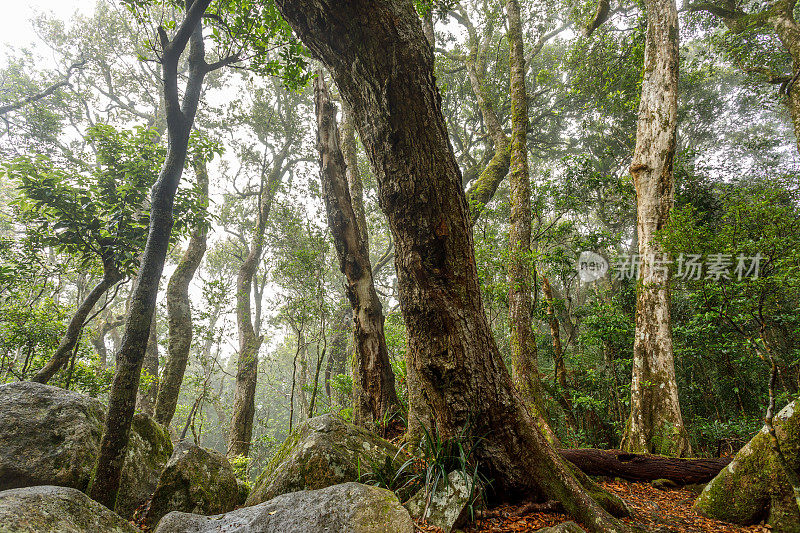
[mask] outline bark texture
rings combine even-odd
[[[559,449],[560,454],[587,475],[617,477],[633,481],[651,481],[659,479],[666,479],[680,485],[707,483],[731,462],[731,458],[692,459],[672,458],[648,454],[633,454],[616,450],[580,449]]]
[[[538,369],[538,355],[531,314],[532,303],[531,288],[531,221],[532,217],[530,181],[527,154],[528,108],[525,79],[525,65],[520,8],[516,0],[507,0],[506,9],[508,20],[508,37],[510,52],[510,74],[512,117],[510,196],[509,255],[508,263],[510,343],[513,379],[522,397],[540,414],[542,391]]]
[[[156,322],[155,317],[152,321],[148,342],[143,363],[143,370],[145,379],[147,383],[147,388],[140,388],[137,395],[136,410],[149,416],[153,417],[159,382],[159,352],[157,335],[156,330]]]
[[[187,363],[193,335],[193,327],[189,294],[189,286],[201,262],[206,250],[207,226],[203,224],[193,230],[188,245],[168,283],[166,294],[169,331],[168,354],[158,392],[155,405],[155,418],[157,422],[169,426],[174,415]],[[207,202],[208,190],[208,175],[205,161],[199,158],[192,163],[196,175],[202,198]]]
[[[482,470],[493,479],[495,492],[510,497],[526,493],[558,500],[592,531],[626,531],[625,526],[605,512],[583,488],[539,430],[514,387],[494,341],[483,311],[473,250],[470,215],[461,183],[461,174],[450,145],[433,72],[433,57],[412,2],[401,0],[277,0],[278,8],[310,51],[329,68],[342,95],[353,110],[357,126],[378,182],[380,206],[387,216],[397,252],[395,257],[401,306],[408,331],[410,357],[439,431],[446,437],[465,429],[482,437],[479,455]]]
[[[640,271],[637,294],[633,371],[631,391],[631,411],[622,442],[622,450],[638,453],[654,453],[679,457],[692,454],[682,418],[675,375],[671,326],[668,270],[662,261],[663,250],[654,235],[666,224],[674,198],[673,164],[676,141],[678,73],[678,29],[677,12],[674,0],[648,0],[646,4],[648,21],[645,49],[644,70],[637,128],[637,139],[630,171],[633,177],[637,196],[637,232],[639,247]]]
[[[336,121],[336,108],[330,100],[324,80],[318,74],[314,84],[314,93],[318,132],[317,147],[320,154],[321,179],[329,227],[333,236],[341,271],[347,279],[346,293],[352,307],[355,332],[356,371],[354,377],[354,420],[361,425],[387,422],[399,414],[399,403],[395,389],[395,381],[384,336],[384,318],[382,306],[374,286],[368,250],[351,197],[351,193],[346,174],[346,164],[340,146]]]
[[[253,291],[253,281],[263,250],[265,229],[272,203],[285,172],[284,163],[288,156],[291,144],[289,139],[275,157],[271,170],[267,173],[265,168],[262,180],[256,225],[248,253],[238,272],[236,295],[237,302],[236,311],[239,342],[239,350],[232,417],[226,454],[230,457],[249,455],[255,410],[255,396],[258,366],[258,352],[263,341],[263,337],[257,333],[253,321],[251,309],[251,295]]]
[[[98,456],[89,492],[90,497],[109,508],[114,509],[120,484],[121,470],[125,456],[143,361],[155,308],[157,293],[172,230],[174,197],[182,174],[187,152],[189,138],[201,92],[203,80],[209,68],[204,59],[201,18],[211,0],[194,0],[186,11],[184,19],[171,41],[163,29],[159,29],[162,52],[162,71],[169,139],[167,157],[151,193],[151,214],[148,238],[141,262],[136,287],[133,293],[123,339],[109,396],[109,404]],[[190,40],[189,61],[189,76],[182,101],[179,97],[177,69],[180,57]]]

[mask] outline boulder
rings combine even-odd
[[[469,519],[469,504],[475,499],[476,493],[473,489],[474,482],[471,476],[465,475],[458,471],[450,472],[447,480],[440,482],[437,488],[430,497],[431,502],[427,503],[428,495],[425,488],[417,492],[405,505],[412,516],[426,520],[428,524],[436,526],[443,529],[445,533],[450,533],[453,529],[462,525]]]
[[[0,533],[95,533],[101,531],[108,533],[137,533],[137,529],[118,515],[90,498],[80,491],[73,488],[52,486],[37,486],[0,491]]]
[[[329,486],[352,481],[362,481],[368,477],[379,477],[391,479],[399,466],[397,457],[398,449],[387,441],[360,427],[350,424],[333,414],[327,414],[308,420],[289,436],[270,461],[265,469],[255,482],[252,490],[246,501],[247,506],[259,504],[282,494],[303,490],[321,489]]]
[[[708,483],[695,502],[695,510],[700,514],[707,517],[743,525],[755,524],[765,519],[773,530],[785,533],[800,533],[800,514],[788,479],[770,445],[767,429],[763,427],[735,456],[732,462]],[[792,469],[800,472],[800,411],[795,410],[800,406],[796,401],[789,404],[774,417],[773,424],[784,455]]]
[[[413,533],[414,528],[412,519],[392,491],[356,483],[345,483],[318,490],[294,492],[282,495],[261,504],[236,510],[223,515],[208,517],[178,512],[173,512],[165,516],[158,525],[155,533],[202,533],[244,531],[264,533]]]
[[[233,470],[227,458],[217,451],[199,447],[187,441],[183,441],[176,448],[163,471],[151,500],[144,522],[152,528],[163,516],[172,511],[179,511],[204,515],[219,514],[231,511],[238,505],[239,491]]]
[[[100,445],[105,415],[103,404],[96,399],[56,387],[30,382],[18,382],[0,386],[0,490],[41,485],[55,485],[86,490]],[[132,430],[123,471],[117,511],[125,517],[130,517],[134,509],[146,501],[156,486],[160,472],[172,453],[172,445],[166,430],[144,414],[136,414],[133,419]]]

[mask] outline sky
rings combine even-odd
[[[37,40],[36,36],[31,27],[29,21],[36,12],[53,12],[59,19],[68,20],[77,11],[87,14],[92,13],[96,0],[25,0],[8,2],[3,11],[3,15],[0,20],[0,50],[5,51],[9,45],[16,47],[25,46]]]

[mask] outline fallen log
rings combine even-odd
[[[648,454],[636,454],[615,450],[585,449],[559,449],[559,453],[587,475],[617,477],[632,481],[652,481],[658,479],[667,479],[679,485],[685,485],[708,482],[731,462],[731,458],[695,459],[680,459]]]

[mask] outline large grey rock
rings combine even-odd
[[[271,499],[279,495],[300,490],[324,488],[333,485],[353,481],[362,481],[361,477],[372,472],[381,471],[383,476],[391,478],[399,465],[395,458],[399,450],[387,441],[364,429],[348,423],[335,415],[329,414],[309,419],[292,434],[276,453],[255,483],[252,491],[246,501],[248,507]]]
[[[411,533],[415,530],[411,517],[391,491],[357,483],[345,483],[318,490],[296,492],[282,495],[255,506],[242,508],[223,515],[212,517],[176,512],[166,515],[157,526],[156,533],[360,533]]]
[[[179,511],[207,515],[226,513],[235,509],[239,499],[237,481],[232,468],[227,458],[217,451],[199,447],[186,440],[178,445],[163,471],[151,500],[145,523],[152,527],[165,515],[172,511]]]
[[[73,488],[50,486],[36,486],[8,490],[0,492],[0,533],[95,533],[99,532],[110,533],[138,533],[135,527],[115,513],[89,498],[83,493]]]
[[[75,488],[82,491],[87,488],[98,451],[105,418],[105,407],[96,399],[60,388],[29,382],[18,382],[0,386],[0,490],[39,485],[55,485]],[[167,431],[145,415],[138,414],[134,417],[116,511],[129,518],[134,509],[146,501],[156,487],[160,472],[172,453],[172,446]]]
[[[440,482],[437,488],[430,497],[429,503],[425,487],[416,493],[405,505],[412,516],[427,520],[428,524],[442,528],[446,533],[450,533],[451,529],[462,526],[469,518],[469,505],[476,495],[473,486],[474,482],[471,476],[455,471],[450,473],[447,479]]]

